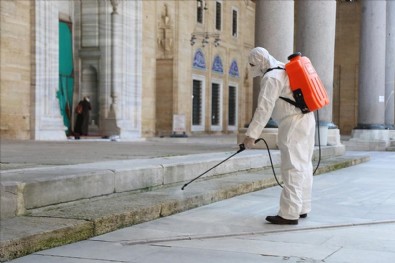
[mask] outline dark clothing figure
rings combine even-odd
[[[85,97],[84,98],[84,99],[80,101],[77,107],[76,108],[76,113],[77,115],[74,130],[75,139],[80,139],[80,135],[86,136],[88,135],[89,115],[89,113],[91,109],[91,105],[89,101],[89,98]],[[80,108],[80,110],[77,109]]]

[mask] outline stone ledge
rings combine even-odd
[[[70,219],[25,217],[17,217],[10,219],[5,219],[1,220],[1,232],[0,255],[0,262],[3,262],[42,250],[71,243],[87,239],[93,236],[93,226],[92,222],[87,221]]]
[[[0,184],[1,194],[1,204],[7,204],[2,207],[2,218],[22,215],[25,210],[83,199],[124,192],[147,190],[190,180],[219,163],[232,154],[233,153],[222,153],[200,154],[183,156],[134,160],[126,160],[51,167],[28,168],[1,172],[2,179]],[[206,176],[212,176],[250,169],[264,167],[270,164],[266,151],[244,151],[211,171]],[[279,152],[273,152],[272,157],[275,164],[279,163]]]
[[[200,154],[184,156],[135,160],[111,161],[107,162],[61,166],[57,167],[43,167],[14,170],[1,172],[2,180],[0,186],[1,192],[2,218],[6,218],[23,215],[26,210],[106,195],[132,191],[145,191],[191,180],[200,174],[216,165],[235,152],[225,153]],[[203,177],[207,177],[247,170],[253,168],[261,168],[270,166],[270,161],[266,150],[254,150],[240,153],[209,172]],[[344,154],[344,145],[335,147],[323,147],[321,154],[323,159]],[[279,151],[271,151],[271,155],[275,165],[279,164],[280,160]],[[314,160],[318,160],[318,148],[315,148]]]
[[[177,185],[142,193],[121,193],[103,197],[99,197],[45,208],[30,210],[30,217],[18,217],[2,220],[0,252],[1,261],[8,260],[48,248],[62,245],[113,231],[117,229],[177,213],[193,208],[272,186],[276,184],[271,169],[254,169],[241,173],[235,173],[199,180],[190,185],[182,192],[181,185]],[[360,154],[345,155],[343,156],[322,160],[320,167],[317,171],[316,175],[368,161],[370,157]]]

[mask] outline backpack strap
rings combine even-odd
[[[279,66],[278,67],[272,68],[267,69],[265,73],[264,74],[264,75],[269,72],[273,70],[278,69],[284,70],[286,69]]]
[[[280,96],[279,98],[280,98],[289,103],[295,106],[296,107],[300,108],[299,105],[300,104],[298,104],[294,101],[288,98]]]
[[[304,100],[303,93],[302,95],[301,89],[296,89],[298,90],[293,91],[293,96],[295,100],[296,101],[291,100],[291,99],[280,96],[280,98],[289,103],[293,105],[301,110],[303,114],[310,112]]]
[[[291,99],[280,96],[280,98],[298,108],[302,111],[303,114],[310,112],[304,101],[303,94],[302,94],[300,89],[293,91],[293,97],[294,97],[296,101],[291,100]],[[283,70],[285,70],[286,69],[279,66],[278,67],[272,68],[267,69],[264,75],[269,72],[276,69]]]

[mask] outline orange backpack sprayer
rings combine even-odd
[[[319,109],[329,104],[329,99],[327,93],[323,84],[313,66],[310,60],[306,57],[302,56],[300,52],[298,52],[289,56],[287,59],[291,61],[285,65],[285,69],[288,75],[292,92],[295,101],[283,97],[279,97],[286,101],[301,109],[302,113],[308,113]],[[277,69],[284,69],[279,67]]]
[[[286,70],[295,101],[284,97],[279,97],[282,99],[301,109],[303,114],[317,110],[329,104],[329,99],[324,86],[313,66],[310,60],[306,57],[302,56],[300,51],[289,56],[287,59],[291,61],[285,65],[285,69],[281,67],[269,68],[265,73],[275,69]]]
[[[285,65],[285,69],[288,75],[290,83],[291,89],[293,92],[296,103],[301,105],[303,113],[314,111],[319,109],[329,104],[329,99],[327,93],[323,84],[313,66],[311,62],[307,57],[301,56],[300,52],[288,56],[288,60],[291,61]]]

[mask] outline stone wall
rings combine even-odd
[[[176,1],[172,0],[150,1],[120,1],[119,10],[123,20],[122,32],[129,43],[122,47],[123,54],[131,54],[131,58],[124,55],[121,60],[123,78],[129,80],[120,84],[119,89],[120,106],[122,110],[120,126],[128,133],[128,138],[157,136],[170,131],[173,114],[185,114],[187,131],[191,134],[191,89],[193,76],[204,78],[206,99],[205,108],[205,133],[217,132],[210,127],[210,91],[213,80],[222,84],[222,112],[221,133],[236,132],[227,126],[228,102],[228,85],[236,86],[238,93],[237,127],[241,128],[250,121],[253,111],[253,95],[252,80],[248,75],[247,58],[249,50],[254,47],[255,11],[255,2],[250,0],[232,0],[222,1],[223,17],[220,46],[216,47],[212,44],[202,48],[201,39],[193,46],[189,43],[193,31],[214,31],[215,1],[204,1],[207,5],[205,25],[197,25],[195,1]],[[57,24],[59,19],[70,21],[73,25],[75,70],[74,103],[86,92],[101,106],[96,106],[91,117],[97,125],[101,117],[106,117],[111,101],[109,28],[111,15],[111,1],[93,0],[89,2],[62,0],[57,1],[45,0],[24,1],[16,0],[0,0],[1,25],[0,56],[1,79],[0,138],[31,139],[65,139],[56,93],[58,84],[57,67]],[[358,81],[360,1],[347,2],[337,1],[337,9],[333,104],[333,122],[339,127],[341,134],[350,134],[357,124],[358,110]],[[204,72],[192,68],[193,56],[199,47],[204,51],[207,67]],[[231,36],[231,8],[238,10],[239,20],[239,37]],[[222,58],[224,74],[216,74],[211,71],[213,59],[217,54]],[[228,73],[229,66],[232,60],[238,60],[239,78],[230,77]],[[141,22],[137,17],[136,12],[141,12]],[[165,61],[166,69],[161,69]],[[164,119],[160,114],[167,115]]]
[[[243,126],[247,119],[251,118],[252,111],[248,100],[252,95],[252,89],[251,80],[248,76],[246,59],[249,51],[254,45],[255,2],[251,1],[222,1],[222,28],[219,32],[221,40],[219,47],[213,45],[214,38],[203,48],[201,44],[202,37],[198,37],[196,44],[192,46],[190,40],[193,32],[218,32],[214,27],[216,1],[203,1],[206,8],[204,12],[204,23],[199,25],[196,21],[196,3],[189,1],[143,1],[143,77],[142,133],[145,137],[171,134],[173,114],[184,115],[186,119],[186,127],[187,133],[193,133],[191,125],[192,105],[192,80],[194,76],[204,80],[205,97],[204,112],[204,127],[201,131],[206,133],[219,132],[225,133],[238,131],[235,127],[227,128],[228,102],[228,85],[237,87],[238,104],[237,119],[237,124]],[[211,127],[210,117],[211,103],[210,91],[212,82],[220,83],[222,90],[222,120],[219,127]],[[194,54],[199,49],[203,51],[206,63],[206,70],[197,70],[192,67]],[[238,37],[231,36],[232,18],[232,9],[238,10]],[[220,74],[212,72],[212,64],[215,56],[221,56],[224,72]],[[229,75],[229,68],[233,60],[237,61],[239,76],[234,78]]]
[[[333,122],[339,127],[341,134],[345,134],[349,135],[353,129],[357,126],[358,104],[358,75],[359,53],[359,22],[360,6],[357,2],[351,3],[338,2],[336,22],[336,37],[334,79],[333,106]]]
[[[0,3],[0,32],[1,36],[0,41],[0,71],[1,76],[0,81],[1,91],[0,114],[0,135],[2,139],[8,138],[19,139],[30,139],[30,131],[31,105],[30,100],[31,94],[30,90],[31,76],[31,15],[32,1],[25,1],[3,0]]]
[[[151,137],[155,135],[155,115],[156,111],[155,106],[156,98],[155,94],[156,56],[156,36],[157,14],[157,1],[142,1],[142,37],[144,45],[143,44],[142,63],[142,97],[144,101],[142,104],[142,109],[141,113],[142,137]]]

